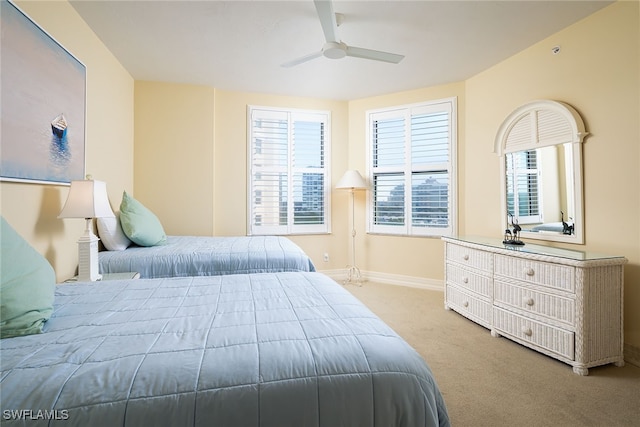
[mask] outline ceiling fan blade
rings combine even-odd
[[[321,51],[315,52],[281,64],[281,66],[285,68],[289,68],[295,66],[322,56],[323,56],[323,54],[322,49]]]
[[[346,53],[347,56],[355,57],[380,61],[397,64],[404,58],[404,55],[395,54],[386,52],[362,48],[357,47],[347,46]]]
[[[404,58],[404,55],[396,54],[374,50],[348,46],[339,39],[338,32],[338,18],[333,9],[333,2],[330,0],[313,0],[325,37],[326,41],[321,51],[282,64],[282,67],[291,67],[303,63],[321,56],[324,56],[330,59],[339,59],[348,56],[380,61],[397,64]]]
[[[336,16],[334,12],[332,1],[322,0],[314,0],[315,5],[326,40],[326,42],[338,42],[340,41],[338,36]]]

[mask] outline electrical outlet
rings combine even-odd
[[[325,262],[329,262],[329,255],[328,253],[324,253],[323,257],[323,261]]]

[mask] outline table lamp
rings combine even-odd
[[[79,255],[78,281],[96,281],[101,279],[98,264],[98,243],[99,239],[93,232],[92,219],[99,217],[115,217],[109,202],[105,182],[93,180],[89,174],[85,180],[72,181],[66,203],[57,218],[83,218],[87,221],[85,231],[78,241]]]

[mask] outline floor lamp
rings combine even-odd
[[[356,235],[355,222],[355,190],[363,190],[367,188],[366,182],[357,170],[347,170],[337,184],[335,189],[346,189],[350,190],[351,199],[352,227],[352,263],[348,267],[348,275],[345,284],[355,284],[361,287],[362,280],[360,270],[356,265],[355,256],[356,247],[355,240]]]
[[[92,180],[89,174],[85,180],[72,181],[66,202],[58,218],[84,218],[86,222],[85,232],[78,241],[79,260],[78,281],[96,281],[101,279],[98,263],[98,243],[99,239],[93,232],[92,219],[98,217],[115,217],[109,202],[105,182]]]

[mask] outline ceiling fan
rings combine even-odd
[[[314,0],[315,5],[325,37],[326,42],[320,51],[315,52],[282,64],[282,67],[288,68],[295,66],[322,56],[332,59],[339,59],[348,56],[380,61],[397,64],[405,57],[403,55],[350,46],[341,41],[338,35],[338,22],[336,14],[334,12],[332,1],[326,0]]]

